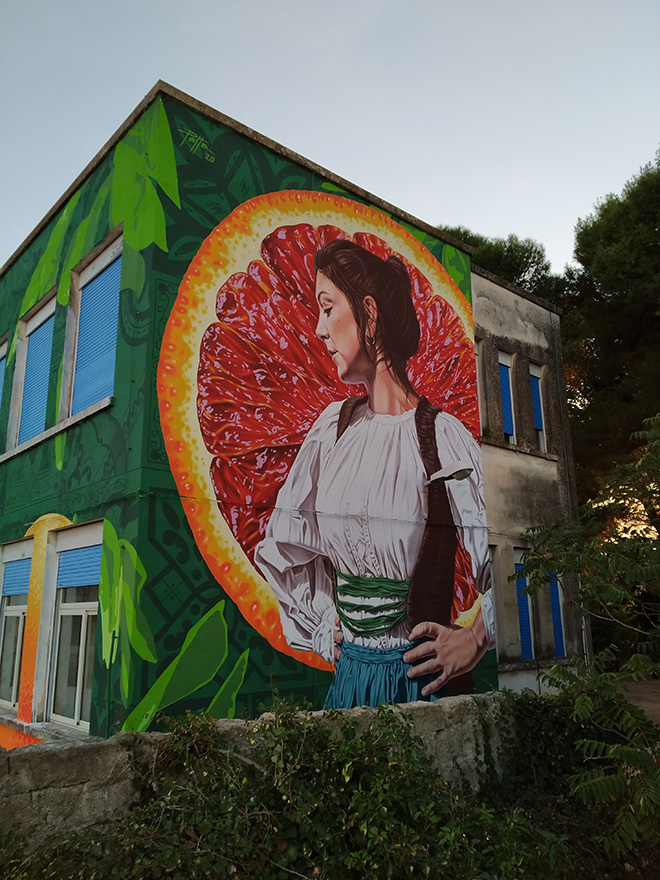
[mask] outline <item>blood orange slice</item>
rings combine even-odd
[[[283,638],[275,595],[252,564],[254,548],[263,535],[279,490],[306,433],[326,404],[355,393],[355,386],[345,386],[328,366],[327,353],[315,335],[317,316],[313,262],[316,251],[331,239],[348,238],[382,257],[396,252],[409,268],[422,335],[420,350],[409,366],[413,384],[421,394],[459,419],[478,437],[476,378],[471,309],[446,271],[412,235],[382,213],[344,198],[307,191],[274,193],[243,203],[207,237],[184,277],[164,335],[158,371],[158,390],[161,422],[169,460],[193,534],[210,569],[250,623],[278,649],[316,667],[327,668],[317,655],[291,650]],[[477,595],[466,550],[458,548],[455,615],[471,606]]]

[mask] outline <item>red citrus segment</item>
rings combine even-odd
[[[361,388],[340,383],[314,333],[317,317],[312,259],[317,248],[336,238],[352,239],[383,257],[397,252],[409,268],[423,336],[422,345],[411,369],[414,384],[427,398],[459,417],[477,436],[476,379],[470,307],[443,268],[411,234],[377,210],[338,196],[315,192],[283,191],[252,199],[237,208],[205,239],[184,278],[163,338],[158,373],[160,417],[167,451],[188,520],[208,566],[246,619],[278,649],[313,667],[329,668],[316,654],[292,650],[284,640],[275,595],[251,564],[250,558],[295,452],[319,412],[332,400],[363,392]],[[472,591],[469,559],[464,551],[457,556],[457,606],[469,608]]]
[[[202,339],[198,377],[198,413],[205,446],[215,455],[211,467],[212,482],[221,512],[250,560],[257,543],[263,538],[271,510],[298,449],[315,418],[330,401],[343,398],[355,391],[340,382],[315,334],[316,314],[314,255],[324,243],[347,235],[335,226],[315,227],[307,223],[280,227],[265,237],[260,248],[264,262],[252,261],[245,272],[232,275],[218,291],[216,305],[217,322],[208,327]],[[421,350],[411,365],[412,381],[421,393],[475,429],[474,372],[470,370],[472,346],[461,321],[447,302],[435,294],[429,281],[413,264],[404,259],[412,279],[413,295],[422,330]],[[476,593],[465,550],[457,555],[456,613],[470,607]],[[384,259],[394,253],[388,244],[374,234],[356,233],[354,241]]]
[[[455,561],[454,601],[451,614],[452,622],[456,619],[460,613],[471,608],[479,595],[472,571],[470,555],[465,548],[459,535]]]

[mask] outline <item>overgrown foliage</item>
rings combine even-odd
[[[571,711],[570,699],[502,696],[503,730],[518,727],[518,736],[508,741],[501,782],[487,748],[483,791],[478,795],[451,789],[438,772],[403,714],[382,706],[366,728],[347,713],[336,713],[329,724],[283,703],[250,727],[250,750],[224,741],[212,721],[191,716],[174,723],[174,734],[158,742],[155,752],[135,752],[144,794],[129,818],[102,830],[92,829],[24,859],[7,851],[1,853],[7,875],[20,880],[80,878],[102,880],[137,877],[146,880],[231,877],[288,880],[292,877],[373,880],[424,877],[454,880],[576,880],[610,880],[641,875],[656,853],[648,843],[628,853],[609,852],[589,839],[607,835],[608,822],[616,819],[610,808],[586,809],[569,793],[582,759],[573,746],[591,727]]]
[[[599,651],[613,643],[618,645],[622,659],[637,653],[660,658],[660,547],[658,528],[660,524],[660,414],[646,421],[646,430],[635,435],[644,445],[635,461],[618,467],[596,496],[581,508],[579,521],[562,521],[532,529],[527,533],[531,544],[524,557],[526,575],[532,592],[547,583],[548,572],[555,572],[561,579],[579,577],[582,608],[591,618],[595,649]]]
[[[642,843],[658,849],[660,845],[660,729],[648,720],[644,713],[626,700],[626,684],[658,671],[658,665],[643,655],[633,655],[617,670],[612,670],[616,651],[603,651],[592,663],[576,660],[573,667],[555,667],[548,680],[572,701],[572,718],[585,724],[586,735],[576,740],[575,746],[584,758],[583,767],[572,777],[573,791],[587,807],[609,809],[610,820],[596,838],[606,853],[617,856]]]
[[[551,571],[561,579],[578,577],[582,611],[591,619],[597,655],[591,663],[575,660],[570,667],[555,667],[548,679],[571,704],[572,719],[589,728],[574,741],[584,764],[572,777],[573,791],[587,806],[610,810],[610,823],[596,835],[605,852],[618,855],[644,843],[657,848],[660,844],[660,729],[626,700],[627,688],[633,681],[660,676],[660,544],[657,532],[660,521],[660,414],[646,421],[647,429],[636,436],[644,444],[636,461],[619,466],[594,499],[582,507],[580,522],[560,522],[530,530],[530,547],[524,555],[525,571],[532,593],[546,582]]]

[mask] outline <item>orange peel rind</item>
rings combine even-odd
[[[206,449],[197,414],[197,374],[202,336],[216,320],[216,297],[219,289],[233,274],[241,272],[253,261],[261,261],[261,242],[278,227],[304,223],[336,226],[352,237],[360,232],[375,235],[408,261],[418,267],[432,285],[434,295],[446,299],[462,323],[467,339],[473,340],[472,309],[445,269],[413,235],[380,211],[337,195],[303,191],[280,191],[248,200],[226,217],[205,239],[183,278],[164,333],[157,372],[157,387],[161,426],[170,465],[194,539],[211,572],[251,626],[276,649],[320,670],[332,668],[316,654],[292,649],[284,638],[279,615],[279,606],[273,590],[255,568],[236,539],[219,508],[209,472],[214,456]]]

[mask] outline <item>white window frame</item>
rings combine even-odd
[[[88,284],[122,254],[123,246],[123,236],[119,233],[108,245],[107,240],[96,247],[71,273],[71,285],[67,321],[60,401],[58,417],[61,423],[72,416],[73,395],[77,353],[80,311],[83,288]],[[81,417],[91,409],[111,402],[111,398],[105,398],[74,417]]]
[[[498,386],[500,394],[500,406],[502,403],[501,375],[500,365],[507,367],[508,371],[508,379],[509,393],[511,404],[511,416],[513,432],[510,434],[504,431],[504,437],[505,441],[512,445],[516,445],[516,419],[513,390],[512,374],[513,362],[513,357],[510,353],[499,350],[498,353]]]
[[[48,689],[47,717],[51,720],[67,726],[89,731],[89,723],[81,718],[84,693],[87,624],[90,617],[95,616],[98,624],[98,599],[90,602],[62,602],[61,594],[65,588],[57,589],[55,577],[50,581],[55,592],[52,622],[52,645]],[[62,618],[76,616],[82,617],[76,686],[75,709],[73,717],[61,715],[53,711],[58,658],[60,651],[60,637]],[[72,526],[55,532],[55,576],[59,567],[60,553],[66,550],[79,549],[102,544],[102,521],[79,526]]]
[[[19,617],[19,626],[16,652],[13,659],[13,680],[11,701],[0,699],[0,705],[15,710],[19,701],[20,679],[20,673],[22,661],[23,641],[28,601],[23,605],[10,605],[6,602],[8,598],[2,594],[6,563],[26,559],[32,559],[33,549],[33,540],[29,539],[7,544],[0,548],[0,564],[1,568],[0,583],[0,659],[2,655],[5,635],[5,620],[9,617]]]
[[[55,289],[46,298],[42,298],[18,323],[16,345],[16,362],[12,386],[10,411],[8,424],[6,448],[11,449],[17,447],[21,421],[27,359],[27,353],[29,336],[54,314],[56,305]],[[22,445],[32,444],[46,429],[25,441]]]
[[[529,367],[530,376],[538,379],[539,400],[541,411],[541,420],[544,427],[540,430],[534,425],[537,444],[539,451],[543,452],[547,452],[547,447],[545,427],[546,423],[544,402],[542,386],[542,377],[543,369],[541,365],[530,362]]]

